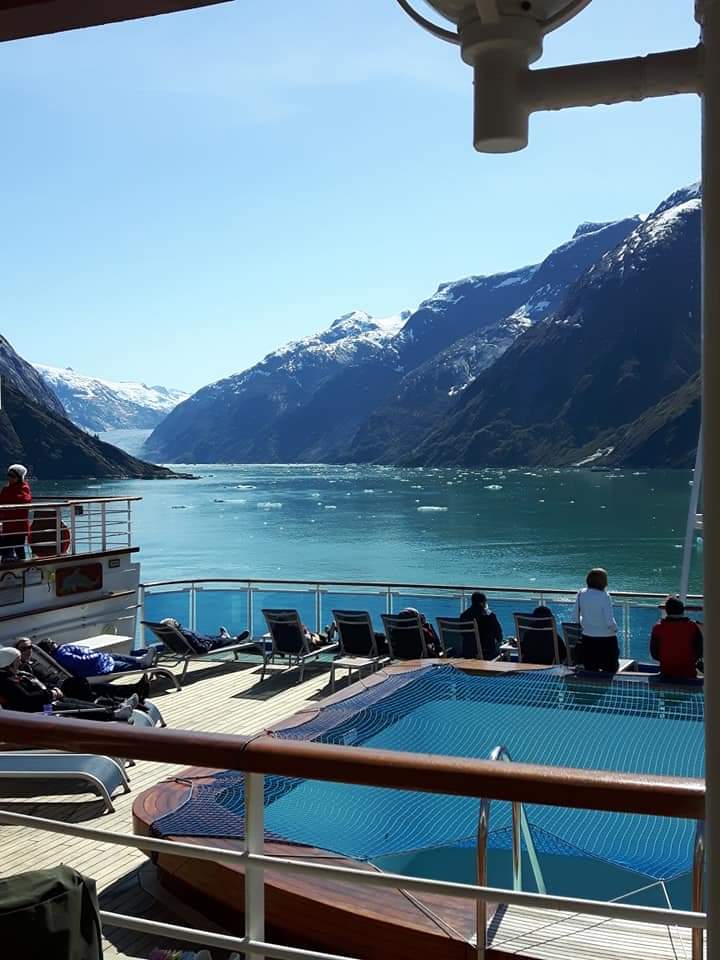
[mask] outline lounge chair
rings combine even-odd
[[[464,620],[457,618],[437,617],[437,622],[441,645],[447,657],[451,658],[484,659],[478,628],[475,620]]]
[[[561,663],[560,650],[555,620],[551,617],[543,618],[521,613],[513,613],[514,617],[518,647],[518,660],[522,662],[550,665]]]
[[[389,614],[382,614],[381,616],[384,626],[391,658],[401,660],[408,660],[428,658],[429,654],[420,615],[416,613],[402,613],[397,615]]]
[[[5,797],[13,797],[12,785],[31,781],[48,785],[47,794],[53,795],[52,785],[60,782],[81,784],[104,800],[106,812],[113,812],[112,794],[121,786],[124,794],[131,791],[126,773],[119,761],[103,756],[57,752],[23,751],[0,752],[0,794]]]
[[[298,680],[302,683],[306,662],[317,660],[323,654],[338,650],[338,643],[331,642],[315,648],[311,648],[298,612],[291,609],[263,609],[262,613],[265,619],[271,638],[270,650],[264,645],[262,649],[263,664],[260,682],[264,680],[268,664],[274,664],[276,657],[286,657],[289,669],[298,665],[300,671]]]
[[[86,678],[91,686],[98,683],[105,683],[125,679],[146,677],[150,680],[161,677],[170,681],[176,690],[180,691],[180,685],[176,676],[170,669],[154,664],[154,665],[136,670],[130,670],[94,676]],[[45,664],[47,668],[52,670],[60,676],[66,679],[72,678],[73,674],[62,666],[51,656],[41,649],[38,645],[33,645],[33,657]]]
[[[335,676],[338,669],[348,670],[348,683],[352,682],[352,672],[357,671],[359,677],[364,669],[376,670],[382,663],[389,662],[390,657],[379,652],[371,617],[366,611],[332,610],[333,618],[338,630],[339,656],[331,663],[331,690],[335,689]]]
[[[567,661],[568,665],[574,665],[578,663],[582,663],[582,634],[580,624],[573,622],[563,622],[561,625],[565,644],[567,652]]]
[[[258,646],[257,641],[247,640],[239,643],[231,640],[228,644],[206,652],[198,652],[185,637],[180,629],[172,624],[148,621],[141,621],[142,625],[150,629],[159,642],[163,644],[166,652],[159,654],[164,658],[169,657],[175,666],[182,663],[183,667],[179,680],[180,684],[184,681],[190,662],[197,660],[203,660],[221,653],[233,653],[234,660],[238,660],[237,652],[249,650],[257,650]]]

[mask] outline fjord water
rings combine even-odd
[[[591,565],[606,566],[614,590],[662,591],[677,590],[689,491],[689,471],[487,470],[308,465],[191,465],[178,468],[197,475],[195,480],[95,481],[35,485],[36,495],[138,496],[133,529],[145,580],[210,577],[385,580],[417,583],[577,587]],[[700,590],[700,551],[695,547],[692,588]]]

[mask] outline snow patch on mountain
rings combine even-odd
[[[161,386],[152,386],[132,381],[114,381],[81,374],[70,368],[60,368],[34,362],[33,366],[62,403],[69,418],[79,426],[90,431],[101,431],[132,428],[149,429],[157,425],[174,407],[188,396],[187,392]]]

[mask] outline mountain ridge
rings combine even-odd
[[[157,425],[171,409],[188,396],[187,392],[161,386],[150,387],[143,383],[131,381],[118,381],[82,374],[69,367],[61,368],[34,362],[33,367],[61,402],[65,413],[75,424],[88,431],[99,432],[116,429],[150,429]]]

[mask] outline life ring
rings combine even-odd
[[[69,551],[71,538],[69,528],[60,520],[60,549],[58,549],[57,538],[57,518],[55,512],[50,510],[34,510],[30,530],[29,542],[33,555],[39,557],[49,557],[65,554]]]

